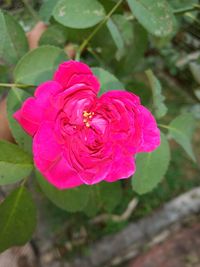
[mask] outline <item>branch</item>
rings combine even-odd
[[[101,23],[97,25],[97,26],[88,37],[87,39],[83,41],[83,42],[80,46],[77,52],[77,54],[76,59],[78,60],[80,58],[81,54],[89,42],[96,34],[100,29],[108,20],[111,16],[121,4],[123,1],[124,0],[119,0],[116,4],[105,17],[101,22]]]
[[[92,224],[98,224],[106,221],[111,220],[118,223],[124,221],[126,221],[131,215],[135,209],[138,203],[138,200],[135,198],[133,198],[129,203],[127,208],[123,214],[122,215],[118,215],[102,214],[96,217],[89,222]]]

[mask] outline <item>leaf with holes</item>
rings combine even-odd
[[[13,246],[23,245],[30,240],[35,229],[36,225],[36,208],[34,203],[30,194],[25,187],[21,186],[15,190],[1,203],[0,208],[0,252],[1,252]]]
[[[163,178],[168,168],[170,160],[170,150],[168,142],[164,134],[161,133],[161,144],[155,151],[148,153],[142,153],[137,155],[136,162],[137,169],[132,179],[132,182],[133,190],[140,194],[143,194],[148,192],[155,188],[158,184]]]

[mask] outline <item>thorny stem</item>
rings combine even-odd
[[[35,87],[34,85],[21,84],[9,83],[0,83],[0,87],[4,87],[11,88],[16,87],[26,89],[24,88]]]
[[[116,4],[105,17],[101,22],[101,23],[97,25],[97,26],[91,33],[88,37],[88,38],[84,40],[82,44],[80,46],[77,52],[76,59],[77,60],[79,60],[81,55],[81,54],[89,42],[96,34],[100,29],[108,20],[111,16],[121,4],[123,1],[124,0],[119,0]]]
[[[28,0],[20,0],[22,1],[24,5],[32,16],[36,22],[40,21],[41,20],[38,14],[37,13],[32,7],[29,3]]]

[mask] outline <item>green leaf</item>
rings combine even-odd
[[[124,77],[125,75],[129,75],[133,73],[135,69],[139,64],[143,63],[144,58],[144,54],[148,46],[148,37],[147,32],[139,23],[134,21],[132,27],[132,32],[133,36],[132,38],[130,37],[129,41],[127,43],[126,53],[124,57],[118,62],[115,64],[116,68],[116,74],[121,76],[119,77]]]
[[[158,119],[159,119],[166,115],[167,111],[167,108],[165,104],[164,103],[165,98],[162,94],[162,88],[160,82],[156,77],[152,71],[151,70],[147,70],[146,73],[147,76],[152,90],[153,98],[153,105],[155,110],[155,114]]]
[[[116,54],[116,59],[119,60],[125,55],[126,51],[126,47],[131,45],[133,41],[133,29],[132,24],[125,15],[114,14],[109,20],[108,19],[107,26],[114,41],[118,50]]]
[[[9,123],[9,126],[12,132],[12,134],[16,141],[22,149],[27,152],[32,153],[32,138],[26,133],[24,131],[20,125],[18,123],[13,117],[13,115],[22,105],[22,104],[25,100],[26,99],[31,96],[29,93],[24,90],[23,90],[16,88],[11,88],[8,94],[7,101],[7,111]]]
[[[195,163],[196,161],[196,160],[192,147],[192,142],[191,142],[195,127],[195,120],[192,114],[186,113],[187,114],[180,115],[170,122],[172,123],[168,124],[170,125],[165,127],[169,129],[169,133],[174,140],[180,145],[181,145],[186,152]]]
[[[35,229],[36,225],[36,208],[30,195],[26,188],[22,186],[11,193],[3,202],[0,206],[0,252],[5,250],[12,246],[23,245],[30,240]]]
[[[89,194],[88,187],[83,185],[72,189],[63,190],[59,190],[48,182],[47,181],[39,172],[36,172],[36,174],[37,180],[42,190],[49,200],[55,204],[55,205],[64,210],[71,212],[75,212],[83,210],[87,203],[89,196]]]
[[[67,56],[64,52],[64,51],[57,47],[46,45],[48,46],[42,46],[31,51],[26,54],[19,62],[16,67],[14,71],[14,78],[16,83],[21,83],[28,84],[37,85],[52,78],[53,74],[57,68],[60,63],[65,60],[67,60]]]
[[[68,35],[68,31],[67,31],[66,27],[63,26],[58,24],[54,24],[54,25],[49,26],[47,30],[43,33],[39,41],[39,45],[48,45],[48,44],[53,46],[64,47],[65,44],[67,40]]]
[[[39,14],[43,22],[44,21],[45,23],[49,23],[51,17],[53,13],[53,11],[55,7],[59,0],[47,0],[42,2],[44,3],[41,6],[40,11],[39,9]]]
[[[105,92],[112,90],[124,90],[124,86],[123,85],[114,75],[103,69],[98,67],[94,67],[93,66],[92,71],[94,74],[99,79],[101,86],[99,95],[103,94]]]
[[[110,183],[105,182],[101,182],[100,184],[94,185],[88,187],[89,193],[89,199],[87,205],[84,210],[84,211],[88,216],[92,216],[96,215],[99,210],[102,209],[106,211],[107,212],[111,213],[118,204],[120,203],[122,195],[122,191],[120,182]]]
[[[131,21],[130,21],[128,16],[125,15],[115,14],[111,17],[112,19],[119,31],[123,40],[124,44],[127,46],[131,45],[134,40],[133,25]]]
[[[137,166],[136,172],[132,178],[132,182],[133,190],[140,194],[143,194],[148,192],[155,188],[158,184],[163,178],[168,168],[168,167],[170,160],[170,150],[168,142],[164,134],[161,133],[161,144],[155,151],[148,153],[142,153],[137,155],[136,162],[136,168]]]
[[[0,141],[0,185],[4,185],[14,183],[28,176],[31,172],[33,168],[32,160],[31,156],[26,153],[18,147],[18,146],[5,141]]]
[[[156,36],[163,37],[172,34],[175,29],[176,22],[175,17],[170,6],[166,0],[127,0],[128,3],[131,10],[133,14],[143,26],[149,32]]]
[[[105,18],[105,12],[103,7],[98,1],[94,0],[75,0],[77,1],[71,0],[60,0],[56,6],[54,10],[53,15],[56,20],[57,21],[65,26],[72,28],[76,28],[78,29],[91,27],[95,25]]]
[[[10,64],[15,64],[28,50],[28,44],[27,39],[23,30],[19,23],[12,16],[7,13],[3,12],[0,9],[0,34],[1,38],[0,47],[0,58],[4,60],[6,62]]]
[[[117,26],[112,18],[110,18],[107,22],[107,26],[115,43],[117,48],[118,48],[117,57],[119,60],[122,57],[125,51],[125,45],[121,34]]]

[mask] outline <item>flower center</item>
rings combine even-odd
[[[85,125],[85,126],[89,128],[90,126],[90,122],[94,114],[94,112],[91,112],[83,111],[83,121]]]

